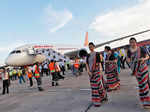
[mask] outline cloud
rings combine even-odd
[[[3,46],[5,45],[1,46],[0,47],[0,53],[3,52],[9,52],[18,47],[25,44],[25,42],[19,41],[16,42],[8,45]]]
[[[64,27],[68,22],[72,20],[73,16],[71,12],[69,10],[65,9],[61,11],[58,11],[54,10],[50,5],[45,9],[46,19],[46,23],[48,26],[48,30],[51,32],[55,32],[60,29]]]
[[[127,35],[133,33],[143,30],[150,29],[150,17],[149,13],[150,9],[150,0],[138,0],[138,3],[135,5],[131,7],[124,8],[122,9],[120,8],[116,10],[113,10],[109,12],[102,15],[101,14],[95,18],[93,22],[90,24],[89,28],[98,32],[102,35],[108,39],[107,37],[109,37],[109,39],[115,38],[121,36]]]

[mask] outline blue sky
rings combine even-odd
[[[104,30],[107,31],[105,24],[100,24],[101,22],[104,23],[111,20],[111,18],[106,18],[106,22],[101,18],[106,16],[112,12],[112,15],[116,11],[121,11],[116,13],[119,14],[125,10],[132,10],[131,8],[138,5],[143,5],[146,0],[0,0],[0,56],[2,61],[5,59],[11,49],[20,45],[28,43],[50,43],[65,44],[69,44],[82,45],[84,41],[85,33],[87,30],[89,33],[89,40],[96,42],[101,42],[112,39],[113,34],[107,36]],[[104,27],[105,30],[100,29]],[[115,34],[119,31],[116,31]],[[110,32],[112,30],[108,30]],[[137,10],[139,9],[134,9]]]

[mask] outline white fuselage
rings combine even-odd
[[[13,51],[13,53],[10,53],[5,62],[7,64],[5,65],[14,66],[21,66],[34,64],[35,60],[34,61],[35,56],[34,55],[30,55],[26,52],[28,51],[24,51],[23,53],[23,51],[16,53],[18,52]]]
[[[41,63],[46,60],[46,58],[47,54],[44,55],[42,52],[39,54],[38,53],[40,52],[37,52],[38,50],[49,49],[49,50],[52,49],[57,52],[65,52],[72,49],[76,49],[74,47],[70,48],[65,46],[66,47],[60,47],[62,46],[58,47],[59,46],[55,47],[50,45],[38,45],[30,44],[32,45],[28,44],[30,45],[24,45],[15,49],[16,50],[12,51],[6,59],[5,62],[6,65],[16,67],[21,66],[32,65],[36,63],[37,62]],[[50,55],[52,55],[52,52],[50,52]]]
[[[35,54],[34,50],[32,49],[33,50],[26,48],[19,48],[21,49],[17,49],[11,52],[7,58],[6,57],[5,63],[6,65],[11,66],[18,67],[16,66],[21,66],[32,65],[36,63],[36,62],[40,62],[40,63],[44,61],[46,59],[45,56],[44,56],[41,54]],[[32,51],[34,52],[31,52]]]

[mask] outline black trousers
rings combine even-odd
[[[43,91],[44,89],[42,87],[42,81],[41,77],[37,78],[36,78],[38,89],[39,91]]]
[[[33,86],[33,82],[32,78],[33,77],[29,78],[30,83],[30,87],[31,87]]]
[[[41,87],[42,83],[41,77],[37,78],[36,79],[38,88],[39,87]]]
[[[51,72],[52,78],[52,82],[60,80],[59,79],[57,73],[58,72],[53,72],[52,74]]]
[[[58,85],[58,81],[60,78],[60,76],[56,73],[58,72],[53,72],[52,74],[51,72],[52,78],[52,86],[57,86]],[[62,77],[63,77],[63,76],[62,75]]]
[[[125,59],[122,55],[121,58],[121,68],[125,69],[125,65],[126,57]]]
[[[45,69],[44,67],[43,71],[44,75],[45,73],[47,77],[49,74],[49,73],[48,69]]]
[[[63,66],[62,65],[61,70],[64,76],[65,74],[65,66]]]
[[[3,80],[3,90],[2,94],[5,94],[5,90],[7,89],[7,95],[9,92],[9,80]]]
[[[104,62],[101,62],[101,64],[103,71],[105,70],[104,67]]]
[[[57,78],[60,79],[64,79],[64,77],[59,73],[61,72],[56,72]]]

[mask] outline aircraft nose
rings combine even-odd
[[[8,56],[5,61],[5,64],[8,65],[13,65],[11,64],[15,63],[16,60],[12,59],[12,57],[10,56]]]
[[[5,64],[9,66],[23,66],[33,64],[34,58],[33,56],[30,56],[25,53],[21,53],[23,54],[13,54],[8,56],[5,61]]]

